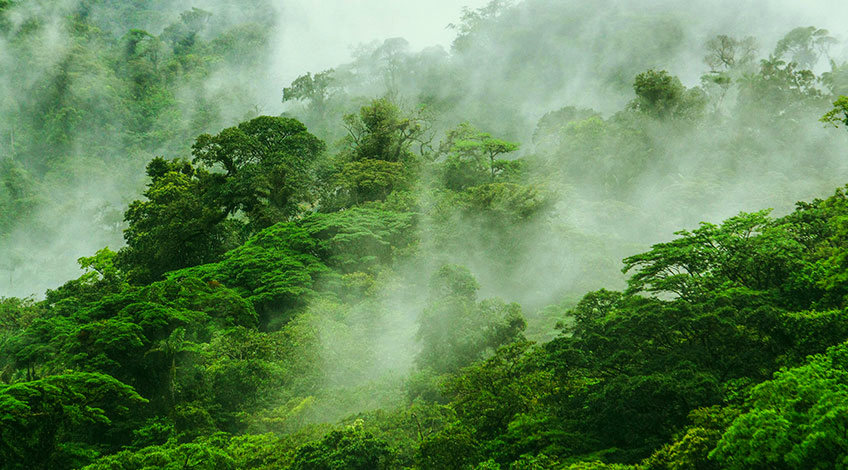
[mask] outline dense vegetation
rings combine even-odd
[[[201,9],[173,12],[168,1],[143,8],[133,2],[85,1],[59,12],[63,27],[74,40],[57,61],[36,53],[55,25],[22,2],[0,2],[0,33],[13,52],[51,63],[37,81],[15,77],[28,87],[0,123],[15,139],[0,161],[0,253],[11,278],[27,255],[15,252],[22,229],[58,236],[40,215],[70,202],[51,192],[70,171],[136,172],[120,181],[145,180],[138,194],[121,194],[119,219],[108,204],[85,213],[124,237],[116,252],[106,247],[79,259],[82,275],[36,297],[0,297],[0,469],[178,469],[752,469],[843,468],[848,452],[848,186],[787,209],[787,199],[843,178],[848,104],[848,66],[831,59],[826,72],[815,73],[836,41],[823,28],[793,28],[763,57],[755,39],[716,35],[703,44],[706,67],[700,86],[688,87],[666,70],[645,66],[679,47],[673,17],[635,16],[624,23],[634,32],[660,27],[640,58],[594,69],[602,89],[628,89],[629,98],[608,113],[572,105],[545,112],[529,129],[522,113],[500,113],[504,100],[477,100],[482,51],[503,40],[522,45],[555,14],[582,8],[529,0],[515,5],[496,1],[479,10],[465,10],[451,51],[410,52],[399,38],[361,50],[353,64],[299,77],[282,91],[289,112],[275,117],[250,112],[237,87],[186,95],[236,70],[243,78],[258,70],[272,28],[262,2],[234,24]],[[645,249],[645,241],[692,219],[706,219],[735,206],[743,186],[752,200],[781,208],[737,213],[720,223],[701,223]],[[550,68],[516,52],[488,72],[521,71],[502,78],[502,98]],[[529,87],[530,98],[545,102],[551,92]]]

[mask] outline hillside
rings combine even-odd
[[[789,5],[716,11],[706,20],[703,9],[665,0],[641,7],[627,1],[600,12],[576,1],[493,2],[459,11],[452,45],[415,50],[401,37],[358,46],[349,61],[327,70],[304,71],[289,84],[268,83],[282,19],[278,2],[258,0],[236,7],[211,1],[187,8],[177,1],[81,0],[46,9],[39,0],[0,1],[0,85],[0,439],[0,468],[9,469],[664,469],[838,469],[848,458],[845,420],[848,407],[848,132],[848,45],[826,28],[795,25],[774,33],[795,12]],[[745,15],[760,16],[763,38],[739,34]],[[265,102],[268,86],[278,88],[274,105]]]

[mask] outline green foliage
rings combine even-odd
[[[467,268],[453,265],[447,265],[440,268],[431,279],[429,306],[419,315],[417,337],[422,343],[422,349],[417,358],[419,366],[433,369],[437,373],[453,372],[480,359],[500,346],[521,338],[526,325],[519,305],[505,303],[496,298],[476,303],[478,284]]]
[[[546,113],[537,123],[533,135],[533,142],[538,145],[544,143],[557,140],[559,134],[563,131],[565,126],[572,122],[585,120],[592,117],[600,117],[597,113],[590,109],[583,109],[572,106],[567,106],[560,109]]]
[[[97,251],[94,256],[79,258],[78,263],[85,272],[80,278],[69,281],[55,290],[47,290],[46,299],[51,304],[71,299],[75,302],[90,302],[95,301],[107,294],[116,293],[127,287],[125,277],[115,264],[117,254],[107,247]]]
[[[539,401],[545,399],[555,389],[550,372],[536,369],[526,356],[530,352],[531,343],[521,341],[501,347],[492,357],[481,363],[464,369],[461,374],[448,380],[445,386],[446,395],[451,398],[451,406],[463,422],[475,429],[477,436],[489,440],[497,437],[495,452],[501,462],[533,450],[540,450],[552,442],[528,433],[528,429],[533,427],[535,418],[529,414],[537,410]]]
[[[499,224],[508,221],[519,223],[526,221],[543,212],[550,205],[550,195],[537,187],[520,185],[512,183],[492,183],[473,187],[460,194],[459,198],[463,208],[470,217],[480,216],[487,221]]]
[[[697,118],[705,106],[705,100],[701,91],[697,89],[687,89],[683,86],[678,78],[670,75],[665,71],[658,71],[651,69],[636,76],[633,87],[637,97],[629,106],[634,109],[654,117],[663,119],[668,118]]]
[[[370,201],[378,201],[386,199],[393,191],[408,189],[409,172],[402,162],[395,162],[378,159],[365,159],[361,160],[345,163],[336,177],[335,199],[341,198],[344,204],[354,205]],[[333,202],[326,201],[324,205],[334,209]]]
[[[501,139],[493,138],[490,134],[481,132],[466,122],[449,132],[441,146],[440,152],[445,155],[442,172],[445,186],[449,189],[458,191],[487,182],[494,182],[497,176],[508,176],[509,162],[501,160],[495,160],[498,156],[516,151],[519,147],[518,143],[509,142]]]
[[[130,387],[106,375],[93,373],[72,372],[67,374],[50,376],[37,380],[0,386],[0,456],[6,468],[68,468],[83,465],[103,452],[115,452],[126,442],[133,418],[138,416],[145,400]]]
[[[349,210],[332,213],[316,213],[302,219],[298,224],[317,240],[317,248],[321,258],[329,265],[345,273],[374,270],[380,266],[390,265],[397,256],[409,251],[414,241],[415,216],[410,213],[404,213],[368,208],[353,208]]]
[[[713,72],[722,69],[729,70],[744,66],[754,60],[757,47],[755,38],[750,36],[742,39],[738,39],[725,35],[719,35],[707,41],[706,46],[708,52],[703,61],[710,67]]]
[[[297,451],[289,468],[293,470],[338,470],[347,469],[358,470],[385,469],[392,468],[392,460],[393,456],[388,443],[377,438],[362,429],[361,425],[355,425],[343,430],[332,431],[319,441],[302,446]]]
[[[205,183],[213,207],[222,208],[225,214],[244,213],[254,229],[261,229],[296,216],[311,202],[312,170],[324,149],[324,143],[308,132],[303,124],[291,118],[261,116],[222,131],[214,136],[204,134],[199,136],[192,148],[195,163],[201,162],[206,168],[223,170],[224,174],[211,173]]]
[[[394,191],[409,189],[417,172],[417,157],[412,151],[413,143],[422,141],[427,130],[425,121],[421,115],[407,115],[388,98],[374,100],[359,109],[359,113],[344,115],[344,126],[348,132],[343,141],[344,149],[327,171],[328,175],[325,179],[321,204],[322,211],[331,211],[370,201],[383,201]]]
[[[6,171],[6,165],[24,170],[29,181],[14,198],[7,200],[4,188],[0,192],[0,260],[14,260],[18,266],[1,289],[6,293],[26,288],[32,278],[52,278],[50,284],[63,280],[56,270],[24,266],[16,260],[24,254],[17,248],[27,244],[32,266],[47,264],[47,260],[119,242],[121,225],[115,216],[143,182],[142,166],[155,155],[187,155],[193,137],[208,130],[225,128],[257,102],[247,79],[265,66],[270,27],[269,5],[264,0],[254,0],[236,15],[234,9],[219,4],[210,13],[195,9],[181,14],[178,6],[161,0],[149,2],[122,2],[111,0],[85,0],[44,9],[26,1],[5,2],[0,17],[0,30],[8,62],[27,66],[6,66],[6,79],[19,85],[15,93],[6,93],[0,101],[3,117],[3,154],[0,158],[0,180],[18,177],[18,170]],[[68,237],[68,223],[54,223],[58,220],[70,221],[91,230],[86,237]],[[207,88],[213,76],[222,78],[215,87]],[[59,238],[67,239],[66,245],[51,242]],[[145,283],[154,278],[139,272]],[[38,286],[33,291],[43,291],[47,286]],[[63,43],[61,50],[52,45]]]
[[[768,210],[756,213],[740,215],[727,220],[720,226],[705,224],[692,232],[684,231],[675,233],[681,237],[671,242],[655,245],[650,252],[624,259],[624,272],[636,271],[628,281],[630,292],[667,292],[688,300],[697,300],[707,292],[713,292],[720,288],[742,288],[757,291],[767,291],[786,298],[786,302],[802,302],[811,296],[808,292],[793,290],[813,288],[793,281],[794,274],[801,270],[803,263],[804,246],[793,237],[789,227],[778,224],[768,217]]]
[[[831,349],[825,354],[811,357],[809,363],[801,367],[778,372],[772,380],[759,385],[751,391],[748,410],[733,421],[710,456],[723,468],[773,468],[777,469],[824,468],[842,468],[848,460],[848,450],[845,446],[845,423],[848,401],[846,348],[844,344]]]
[[[15,214],[21,218],[32,216],[35,209],[41,201],[40,191],[37,183],[26,169],[14,161],[0,158],[0,205],[0,214]],[[0,221],[0,239],[14,228],[14,219],[10,217],[2,217]]]
[[[147,160],[147,188],[125,213],[127,247],[78,259],[83,275],[47,292],[45,301],[0,298],[0,466],[14,468],[340,468],[503,469],[582,468],[832,468],[845,464],[843,348],[848,335],[848,204],[844,189],[777,219],[767,211],[740,214],[720,224],[705,223],[624,260],[627,291],[593,290],[574,303],[574,291],[620,280],[603,272],[619,254],[651,239],[702,206],[705,218],[724,212],[740,180],[792,176],[775,205],[839,173],[837,163],[800,157],[829,149],[805,124],[845,82],[842,64],[820,77],[811,71],[833,42],[825,30],[798,27],[780,41],[773,55],[757,64],[754,39],[720,35],[708,41],[703,88],[688,88],[667,72],[649,68],[683,52],[686,34],[676,15],[609,12],[594,41],[577,19],[593,7],[575,2],[492,2],[478,10],[465,9],[453,49],[413,52],[400,37],[358,49],[352,64],[298,78],[282,91],[286,109],[336,145],[329,149],[294,117],[256,116],[255,94],[230,82],[254,83],[267,60],[271,4],[261,0],[223,10],[246,20],[241,25],[197,8],[179,14],[166,2],[83,1],[77,9],[20,19],[0,0],[0,28],[9,57],[32,57],[33,73],[11,67],[6,77],[23,88],[2,103],[4,153],[0,166],[0,246],[26,232],[19,218],[52,219],[41,212],[55,184],[103,173],[114,187],[139,185],[137,165]],[[633,89],[636,96],[625,109],[607,115],[568,106],[544,115],[521,158],[504,159],[521,147],[511,139],[530,134],[526,116],[569,95],[575,76],[588,97]],[[848,106],[839,98],[821,121],[848,126]],[[528,329],[520,304],[477,296],[495,292],[538,311]],[[67,33],[68,48],[52,52],[45,39],[53,29]],[[120,227],[100,206],[91,223]],[[11,272],[31,253],[0,257]],[[547,342],[537,346],[525,340],[525,329]],[[192,162],[150,156],[192,154]],[[604,61],[581,61],[578,49]],[[660,217],[644,207],[668,208]]]
[[[165,272],[217,261],[226,250],[235,247],[241,221],[228,217],[241,213],[248,218],[247,231],[254,232],[298,215],[312,200],[310,193],[311,171],[324,147],[322,142],[307,132],[304,125],[293,119],[262,116],[225,130],[215,136],[205,134],[198,137],[193,147],[194,162],[203,164],[209,171],[179,160],[168,162],[161,158],[153,159],[146,168],[151,181],[144,195],[148,201],[133,201],[124,217],[129,225],[124,234],[127,244],[118,257],[119,266],[126,271],[131,282],[142,283],[160,279]]]
[[[462,50],[470,47],[474,35],[488,23],[502,14],[504,10],[510,6],[512,2],[509,0],[491,0],[484,6],[477,9],[472,9],[468,7],[464,7],[462,11],[461,20],[460,24],[450,24],[449,27],[457,31],[457,36],[451,46],[457,50]]]
[[[351,161],[359,161],[369,159],[390,162],[407,162],[413,157],[410,148],[413,142],[420,137],[424,130],[421,121],[413,117],[406,117],[398,107],[388,99],[376,99],[361,108],[357,114],[349,114],[344,117],[344,122],[349,134],[346,140]]]
[[[308,73],[299,77],[292,82],[290,86],[283,89],[283,102],[294,100],[308,100],[312,106],[323,112],[327,101],[332,95],[334,86],[333,69],[329,69],[314,75]]]
[[[787,62],[776,56],[772,56],[762,60],[759,74],[748,76],[741,82],[740,100],[744,103],[751,102],[761,104],[769,103],[772,108],[772,114],[784,114],[789,110],[795,111],[807,103],[816,103],[821,97],[821,92],[816,85],[817,78],[813,72],[804,68],[795,62]]]
[[[811,68],[815,66],[822,55],[826,55],[829,48],[838,41],[829,35],[827,30],[811,26],[809,27],[797,27],[786,34],[783,38],[779,40],[775,48],[773,55],[780,58],[786,57],[791,61],[803,68]]]
[[[822,83],[830,90],[832,96],[834,97],[848,94],[848,64],[844,63],[840,64],[831,59],[831,72],[822,72],[821,79]]]
[[[848,97],[844,96],[840,96],[833,104],[833,109],[824,115],[821,119],[822,122],[838,127],[841,124],[848,126]]]
[[[318,241],[310,236],[309,231],[290,222],[283,222],[265,229],[249,239],[245,244],[225,254],[220,262],[200,266],[170,273],[168,277],[177,280],[186,277],[197,277],[211,284],[226,286],[233,289],[253,304],[263,317],[263,323],[267,324],[272,314],[301,305],[304,295],[308,294],[317,276],[326,270],[317,253]]]
[[[577,110],[567,107],[544,117],[538,124],[535,138],[539,155],[534,156],[533,160],[547,176],[539,176],[540,181],[555,181],[559,179],[570,183],[583,182],[594,192],[603,191],[614,194],[626,192],[636,184],[640,175],[655,161],[657,146],[643,119],[644,114],[630,115],[620,113],[607,120],[589,110]],[[617,155],[628,155],[618,159]]]
[[[168,271],[215,261],[231,245],[232,235],[228,225],[224,223],[226,213],[207,202],[201,180],[195,177],[197,171],[190,164],[176,160],[171,162],[158,158],[148,163],[147,172],[151,180],[145,193],[146,201],[133,201],[124,216],[129,227],[123,232],[127,246],[120,251],[117,260],[119,267],[126,272],[130,281],[136,283],[148,283],[159,279]]]
[[[270,434],[249,436],[231,436],[220,433],[185,443],[178,443],[171,441],[162,445],[145,447],[135,450],[127,450],[101,458],[85,468],[87,470],[109,470],[117,468],[129,470],[158,468],[179,470],[190,467],[203,470],[232,469],[264,469],[279,468],[279,462],[285,459],[286,441]]]
[[[439,469],[462,470],[468,468],[478,460],[478,448],[479,444],[474,438],[472,430],[456,424],[426,438],[421,442],[416,459],[417,466],[423,470],[435,470]]]

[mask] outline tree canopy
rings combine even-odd
[[[573,0],[494,1],[461,11],[453,46],[418,49],[401,37],[359,45],[346,65],[299,74],[268,107],[280,45],[279,11],[270,0],[210,2],[184,12],[172,1],[84,0],[45,7],[34,0],[0,1],[0,114],[0,469],[446,469],[469,470],[580,469],[819,469],[848,467],[848,186],[844,186],[848,109],[848,64],[840,62],[839,41],[823,28],[799,26],[772,43],[726,33],[700,39],[695,16],[712,6],[683,9],[605,8]],[[42,295],[11,297],[29,275],[48,283]],[[76,260],[73,273],[61,269],[66,256]]]

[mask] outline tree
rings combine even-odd
[[[519,305],[505,303],[496,299],[489,299],[477,304],[476,299],[479,286],[467,268],[453,265],[444,265],[432,276],[430,284],[430,299],[427,308],[419,315],[417,337],[422,342],[422,349],[416,360],[420,367],[429,368],[438,373],[453,372],[493,352],[500,346],[523,338],[522,333],[526,325]]]
[[[463,369],[461,373],[447,380],[444,388],[451,401],[451,406],[463,422],[473,428],[478,438],[488,440],[507,432],[508,425],[520,414],[531,413],[537,404],[544,399],[554,386],[547,371],[537,369],[525,358],[531,351],[532,342],[519,341],[499,347],[495,355],[483,362]]]
[[[678,78],[670,75],[665,70],[659,71],[649,69],[648,71],[638,74],[635,78],[633,87],[637,97],[628,105],[633,109],[640,111],[656,118],[690,118],[698,116],[702,111],[705,105],[705,100],[702,91],[696,88],[687,90],[682,84]]]
[[[471,467],[479,458],[479,448],[480,444],[475,438],[472,430],[460,424],[455,424],[435,434],[426,437],[419,446],[416,458],[417,467],[423,470],[463,470]]]
[[[304,125],[295,119],[278,117],[260,116],[237,126],[225,129],[215,136],[204,134],[198,137],[192,148],[195,163],[200,163],[208,168],[223,170],[224,174],[210,174],[205,176],[203,183],[209,193],[206,199],[228,216],[242,210],[250,221],[253,230],[261,229],[296,216],[314,202],[311,192],[314,179],[313,169],[326,147],[318,138],[309,133]]]
[[[209,202],[209,191],[203,182],[214,177],[196,169],[187,162],[177,160],[170,162],[158,157],[148,164],[147,173],[151,180],[144,195],[148,200],[132,202],[124,215],[128,226],[123,235],[128,245],[120,250],[114,263],[127,274],[127,279],[133,283],[147,283],[160,279],[163,274],[169,271],[216,261],[221,254],[234,245],[235,236],[232,225],[224,222],[228,213]]]
[[[819,97],[822,93],[816,87],[816,75],[809,70],[803,69],[795,62],[787,62],[776,56],[772,56],[761,61],[760,73],[746,78],[743,89],[747,94],[754,94],[754,99],[768,100],[774,105],[787,106],[800,100]]]
[[[419,115],[405,116],[395,104],[386,98],[374,100],[360,109],[358,113],[345,115],[344,121],[348,134],[344,140],[345,147],[334,163],[327,176],[321,205],[323,210],[330,211],[370,201],[382,200],[395,191],[408,189],[416,172],[418,159],[412,151],[412,144],[423,139],[427,129],[425,120]]]
[[[300,76],[292,82],[290,86],[283,89],[283,94],[282,101],[286,102],[294,100],[304,101],[308,101],[320,114],[324,113],[327,101],[332,95],[337,87],[335,82],[333,69],[329,69],[314,75],[310,73]]]
[[[124,273],[119,270],[115,263],[117,254],[107,247],[97,251],[95,255],[90,257],[82,257],[78,259],[78,263],[85,273],[77,279],[69,281],[57,289],[46,291],[46,299],[48,303],[55,304],[65,299],[72,298],[77,302],[90,302],[98,300],[107,294],[120,292],[127,285]]]
[[[23,220],[33,215],[35,209],[42,203],[44,190],[39,185],[37,181],[22,165],[11,159],[0,157],[0,237],[11,231],[17,220]]]
[[[362,107],[358,113],[345,115],[344,121],[348,134],[346,141],[349,159],[353,161],[360,161],[370,159],[381,160],[389,162],[409,162],[413,157],[411,150],[411,145],[416,139],[420,138],[425,130],[423,121],[418,117],[414,116],[410,117],[404,116],[399,108],[387,98],[373,100],[367,105]]]
[[[732,421],[739,415],[740,411],[734,406],[720,407],[696,408],[688,415],[693,423],[671,443],[663,446],[642,462],[639,468],[646,470],[675,470],[680,469],[703,470],[718,470],[722,468],[718,462],[709,458],[709,454],[714,448]]]
[[[123,234],[128,246],[120,251],[116,262],[128,275],[129,282],[142,283],[158,280],[165,272],[216,261],[227,250],[237,245],[241,222],[227,218],[243,212],[248,220],[247,233],[254,232],[299,215],[313,201],[311,185],[314,177],[312,170],[324,148],[324,144],[306,130],[303,124],[293,119],[262,116],[227,129],[214,136],[205,134],[198,137],[193,147],[194,162],[206,168],[197,168],[185,161],[156,158],[147,165],[147,173],[151,180],[145,193],[146,201],[133,201],[124,216],[129,225]]]
[[[402,73],[408,73],[405,62],[410,57],[408,41],[402,37],[386,38],[381,44],[377,42],[359,47],[354,52],[354,68],[367,70],[368,74],[375,78],[382,78],[386,96],[397,96],[399,92],[399,86],[402,82]]]
[[[290,320],[291,310],[302,305],[317,277],[327,269],[318,256],[317,249],[317,240],[311,237],[308,231],[290,222],[277,224],[259,232],[241,246],[226,253],[219,262],[176,271],[169,274],[168,278],[175,280],[195,277],[211,283],[231,288],[253,304],[260,316],[260,323],[266,328],[271,320],[280,320],[277,314],[283,313],[282,321]]]
[[[833,96],[848,95],[848,62],[844,62],[839,65],[835,60],[831,60],[831,71],[821,73],[821,81],[829,90]]]
[[[454,190],[460,190],[486,182],[494,182],[499,169],[509,166],[507,161],[497,160],[498,156],[518,150],[519,144],[492,137],[489,133],[481,132],[468,123],[463,123],[448,133],[445,140],[441,145],[440,152],[446,156],[443,164],[444,180],[447,187]]]
[[[395,212],[371,208],[353,208],[347,210],[331,213],[315,213],[301,220],[299,225],[308,231],[312,237],[318,240],[317,248],[321,257],[328,265],[345,273],[359,272],[372,272],[383,266],[391,265],[396,256],[406,252],[415,240],[415,217],[410,213]]]
[[[192,442],[179,442],[173,439],[161,445],[153,445],[140,448],[132,448],[110,455],[104,456],[83,469],[88,470],[135,469],[157,468],[161,469],[224,470],[240,470],[257,467],[251,465],[253,458],[279,458],[271,449],[277,443],[277,439],[268,439],[268,436],[252,436],[241,438],[218,435],[200,438]]]
[[[281,330],[265,333],[254,329],[239,327],[228,330],[214,337],[207,345],[203,345],[203,353],[185,365],[194,368],[194,373],[202,376],[201,387],[209,389],[208,395],[200,396],[218,428],[229,432],[254,432],[258,430],[293,431],[301,427],[315,396],[302,394],[314,393],[322,373],[318,356],[319,340],[317,328],[307,318],[301,317],[286,324]],[[185,396],[198,396],[188,389]]]
[[[810,469],[843,468],[848,462],[848,374],[848,346],[843,344],[830,349],[827,354],[812,356],[809,363],[801,367],[777,372],[773,380],[760,384],[750,392],[750,409],[734,420],[710,455],[724,469]]]
[[[186,332],[184,328],[175,328],[167,338],[159,340],[157,344],[146,352],[145,355],[158,355],[167,366],[166,382],[167,386],[167,392],[165,400],[163,400],[166,405],[173,406],[176,402],[177,370],[177,359],[179,355],[188,351],[192,351],[194,345],[186,340]]]
[[[679,79],[670,75],[665,71],[656,71],[651,69],[636,76],[633,87],[638,99],[631,106],[644,112],[660,117],[671,114],[679,102],[685,90]]]
[[[462,8],[461,21],[459,24],[448,24],[449,28],[457,31],[457,35],[452,44],[452,48],[459,52],[466,52],[470,47],[475,35],[489,23],[501,16],[507,8],[511,6],[512,0],[490,0],[485,6],[475,9],[467,7]]]
[[[406,190],[410,188],[411,173],[409,168],[401,162],[395,162],[378,159],[366,159],[344,163],[333,179],[336,193],[334,197],[335,201],[327,199],[323,205],[326,210],[338,209],[345,206],[361,204],[366,202],[385,200],[393,191]]]
[[[360,422],[343,430],[332,431],[319,441],[304,445],[297,450],[290,469],[295,470],[379,470],[392,468],[393,452],[385,441],[376,438],[370,433],[364,430]]]
[[[703,60],[714,72],[723,69],[728,70],[748,64],[754,60],[757,49],[755,38],[749,36],[743,39],[738,39],[725,35],[719,35],[708,40],[706,44],[707,54]]]
[[[672,294],[686,300],[698,300],[715,293],[717,289],[734,287],[782,294],[785,301],[811,301],[810,296],[803,292],[809,285],[790,282],[803,265],[804,248],[792,235],[788,227],[777,223],[768,217],[768,210],[755,213],[739,215],[727,220],[720,226],[704,223],[697,230],[677,232],[678,238],[670,242],[654,245],[649,252],[625,258],[623,272],[635,271],[628,281],[629,292],[663,292]],[[792,292],[793,287],[802,289]]]
[[[146,401],[130,387],[107,375],[93,373],[71,372],[37,380],[0,386],[0,458],[4,463],[4,468],[16,469],[43,468],[71,468],[86,464],[102,452],[115,452],[128,442],[133,418],[140,415],[140,409]]]
[[[833,108],[820,119],[821,121],[834,127],[838,127],[842,125],[848,126],[848,96],[840,96],[833,104]]]
[[[198,41],[198,36],[202,33],[209,23],[213,13],[194,7],[181,13],[180,14],[180,20],[166,27],[160,36],[160,39],[170,44],[176,54],[184,54],[190,50]]]
[[[529,220],[541,213],[550,206],[551,199],[549,194],[534,186],[528,186],[511,183],[490,183],[469,188],[459,196],[457,201],[468,217],[480,219],[483,225],[503,230],[503,224],[507,222],[515,224]]]
[[[833,44],[838,43],[836,39],[830,36],[827,30],[811,26],[807,27],[799,27],[792,30],[779,40],[772,55],[778,58],[787,58],[803,69],[808,69],[814,67],[818,62],[822,55],[827,55],[829,49]]]
[[[547,113],[537,122],[533,135],[533,143],[539,146],[554,146],[561,139],[561,135],[565,128],[572,123],[595,117],[601,117],[598,113],[593,110],[585,108],[579,108],[572,106],[567,106]]]

